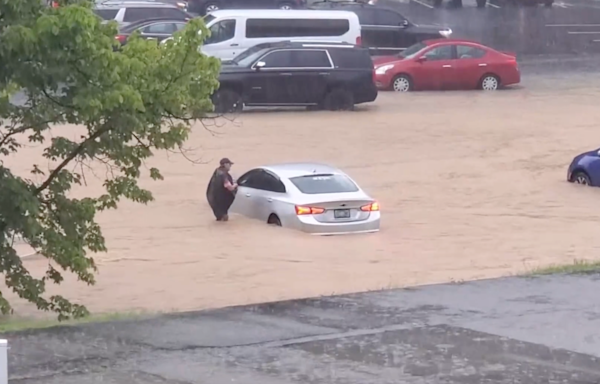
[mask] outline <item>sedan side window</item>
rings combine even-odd
[[[241,186],[251,188],[257,188],[256,185],[258,182],[259,176],[262,170],[256,169],[249,171],[243,175],[238,178],[237,182],[239,186]]]
[[[286,50],[278,50],[280,51],[275,51],[268,54],[259,60],[260,61],[265,62],[265,66],[262,68],[287,68],[292,66],[292,62],[291,57],[292,51]]]
[[[257,180],[256,189],[280,193],[285,193],[285,187],[282,182],[275,177],[269,173],[265,171],[260,171],[260,174]]]
[[[210,36],[205,40],[205,44],[214,44],[226,41],[234,38],[235,34],[236,22],[235,20],[224,20],[214,24],[210,28]]]
[[[440,46],[432,49],[425,53],[423,57],[426,57],[428,61],[447,60],[453,59],[452,54],[452,46],[448,45],[443,45],[445,46]]]
[[[378,10],[376,14],[376,25],[394,26],[398,26],[402,25],[405,20],[400,14],[390,10],[389,11],[385,10]]]
[[[157,34],[162,34],[169,35],[175,32],[176,30],[175,24],[171,23],[157,23],[151,25],[144,28],[142,32],[144,33]]]
[[[460,60],[461,59],[482,58],[487,52],[484,50],[477,47],[470,46],[464,45],[458,45],[456,46],[457,50],[457,56]]]

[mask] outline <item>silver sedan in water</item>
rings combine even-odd
[[[374,232],[379,231],[380,225],[380,214],[378,202],[365,193],[347,174],[332,166],[314,163],[289,163],[254,168],[237,179],[239,187],[231,211],[245,216],[263,221],[270,224],[291,228],[318,235],[327,235]]]

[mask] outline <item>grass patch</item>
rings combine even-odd
[[[15,316],[0,316],[0,334],[5,333],[37,329],[42,329],[60,326],[73,326],[92,323],[100,323],[123,320],[142,319],[150,317],[152,314],[144,313],[113,313],[93,314],[84,318],[72,320],[62,321],[52,318],[26,318]]]
[[[524,274],[526,276],[538,276],[542,275],[565,274],[583,274],[600,273],[600,261],[576,260],[571,263],[567,264],[555,264],[544,267],[539,267],[532,270]]]

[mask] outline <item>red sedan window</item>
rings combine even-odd
[[[452,45],[442,45],[427,51],[424,55],[428,61],[447,60],[452,60]]]
[[[457,45],[457,57],[460,59],[464,59],[479,58],[483,57],[487,53],[485,50],[475,46],[465,45]]]

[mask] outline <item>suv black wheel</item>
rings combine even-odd
[[[477,0],[476,3],[478,8],[482,8],[486,6],[487,0]]]
[[[352,92],[344,88],[334,88],[326,94],[323,104],[323,108],[331,111],[350,110],[354,110],[354,98]]]
[[[214,95],[213,93],[212,101],[215,108],[215,112],[220,114],[224,113],[241,112],[243,109],[243,103],[241,95],[235,91],[230,89],[218,89]]]

